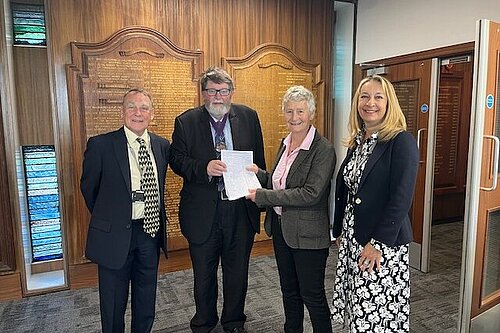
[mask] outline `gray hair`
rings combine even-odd
[[[285,94],[283,98],[282,105],[282,111],[284,112],[287,103],[291,101],[299,102],[300,101],[306,101],[308,108],[309,115],[314,115],[316,110],[316,103],[315,98],[311,91],[300,85],[296,85],[298,86],[293,86],[288,89]]]
[[[228,84],[229,89],[233,91],[234,87],[233,81],[230,75],[223,69],[219,67],[209,67],[202,75],[201,79],[200,80],[201,88],[203,91],[206,87],[208,81],[211,81],[217,84],[221,84],[224,83]]]
[[[153,108],[153,100],[149,92],[141,88],[130,88],[123,96],[123,104],[125,101],[126,97],[130,94],[134,93],[138,93],[142,94],[147,97],[148,97],[151,103],[151,108]]]

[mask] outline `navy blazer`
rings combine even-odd
[[[408,213],[412,203],[419,161],[419,154],[414,137],[408,132],[401,132],[394,139],[384,142],[378,141],[365,166],[357,193],[354,198],[354,237],[359,244],[365,246],[372,238],[390,246],[397,246],[410,243],[412,239],[412,229]],[[348,191],[344,181],[343,174],[345,166],[354,152],[350,148],[338,172],[336,183],[334,223],[333,228],[333,236],[338,238],[341,234],[344,214],[347,201]]]
[[[84,156],[80,187],[87,206],[91,214],[86,247],[86,257],[97,264],[113,269],[118,269],[123,266],[128,255],[132,231],[131,227],[132,207],[131,181],[127,139],[123,127],[118,130],[89,138]],[[169,142],[165,139],[149,132],[153,154],[156,164],[160,191],[160,236],[160,244],[166,256],[167,252],[166,232],[167,220],[164,202],[164,192],[169,150]]]
[[[210,161],[217,158],[209,121],[210,115],[204,106],[188,110],[176,117],[172,137],[172,144],[170,150],[170,166],[174,172],[183,178],[183,185],[180,195],[179,218],[181,230],[188,241],[197,244],[203,244],[209,236],[215,217],[218,195],[215,177],[207,177],[207,166]],[[234,150],[253,151],[253,160],[260,168],[265,169],[265,162],[262,132],[257,112],[243,105],[232,104],[228,119],[230,123]],[[256,232],[260,232],[260,210],[251,200],[245,200],[245,205],[249,221]]]

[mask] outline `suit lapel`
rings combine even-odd
[[[113,141],[113,145],[114,153],[118,162],[120,169],[128,190],[131,195],[131,182],[130,169],[128,155],[128,146],[126,137],[123,127],[117,131]]]
[[[215,145],[213,135],[212,137],[211,127],[209,119],[210,115],[204,106],[199,108],[199,110],[202,114],[202,115],[199,119],[199,129],[200,133],[202,133],[200,137],[203,138],[210,138],[210,140],[204,140],[200,143],[196,143],[196,144],[205,145],[207,150],[213,152],[213,157],[215,160],[216,156]]]
[[[367,176],[370,172],[376,163],[377,162],[388,147],[388,146],[387,142],[377,142],[372,153],[367,162],[364,169],[362,177],[360,182],[359,187],[361,187],[365,180]]]
[[[236,150],[240,150],[240,148],[239,143],[241,142],[240,137],[241,133],[240,128],[240,120],[233,108],[231,107],[229,112],[229,123],[230,121],[233,149]]]
[[[298,154],[296,158],[292,164],[288,175],[287,180],[292,178],[294,174],[297,170],[298,168],[310,153],[312,148],[316,143],[317,140],[319,140],[318,132],[316,130],[313,141],[309,150],[299,150]]]

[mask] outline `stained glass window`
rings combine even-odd
[[[39,46],[46,46],[46,29],[45,24],[44,9],[43,5],[33,5],[29,4],[11,3],[12,13],[14,36],[14,45]]]
[[[22,146],[26,184],[27,202],[29,215],[32,252],[33,262],[37,262],[54,259],[62,258],[62,238],[59,205],[59,196],[56,169],[56,159],[54,146],[50,145],[44,145],[40,146]]]

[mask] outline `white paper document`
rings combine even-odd
[[[226,194],[229,200],[235,200],[245,196],[249,193],[248,189],[262,188],[255,173],[254,173],[245,169],[253,163],[253,151],[221,150],[221,160],[227,165],[227,171],[223,173],[223,177]]]

